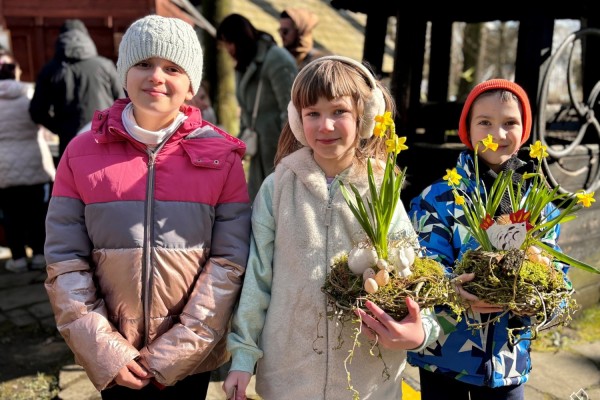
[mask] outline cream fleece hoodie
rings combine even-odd
[[[228,347],[233,356],[231,369],[252,372],[258,360],[256,392],[265,400],[280,399],[351,399],[344,362],[352,345],[353,329],[357,324],[347,324],[343,329],[333,320],[327,318],[327,300],[321,290],[333,256],[342,251],[350,251],[354,241],[361,239],[364,233],[344,200],[338,182],[353,183],[364,194],[367,190],[366,172],[364,166],[353,166],[336,177],[328,189],[325,175],[315,162],[309,148],[302,148],[284,159],[264,182],[254,204],[252,220],[252,238],[250,255],[240,302],[233,321],[233,330],[228,339]],[[378,399],[385,400],[401,398],[401,373],[405,367],[406,351],[381,350],[390,375],[387,381],[382,375],[385,366],[379,358],[370,354],[370,347],[363,336],[363,345],[355,349],[354,358],[349,368],[354,388],[359,391],[361,399]],[[403,206],[398,204],[393,230],[413,231]],[[435,340],[439,327],[429,315],[423,315],[426,339],[422,347]]]

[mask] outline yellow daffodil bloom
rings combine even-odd
[[[581,193],[576,193],[576,195],[578,199],[577,203],[582,203],[584,207],[590,207],[593,202],[595,202],[594,195],[595,192],[586,193],[584,192],[579,192]]]
[[[458,195],[456,192],[454,195],[456,204],[460,206],[465,204],[465,200],[464,196]]]
[[[404,144],[406,141],[406,137],[399,137],[395,134],[393,134],[391,138],[385,141],[386,147],[387,145],[387,152],[389,153],[393,153],[398,154],[403,150],[405,150],[409,148]]]
[[[540,140],[538,140],[531,146],[530,151],[530,157],[532,158],[537,158],[540,162],[543,158],[548,157],[547,148],[546,146],[542,145]]]
[[[383,124],[379,122],[375,125],[373,132],[374,136],[378,137],[382,137],[384,136],[387,129],[387,127]]]
[[[491,134],[487,134],[489,135],[484,139],[483,138],[482,143],[485,147],[482,153],[489,149],[493,151],[496,151],[498,147],[498,144],[493,142],[493,138]]]
[[[374,136],[379,137],[384,137],[384,136],[389,128],[392,134],[396,133],[395,132],[395,124],[393,119],[391,115],[391,112],[387,111],[382,115],[378,115],[374,118],[376,122],[373,132]]]
[[[442,178],[447,181],[448,181],[448,185],[451,186],[456,186],[460,183],[461,177],[458,173],[456,168],[451,169],[453,170],[447,169],[446,168],[446,172],[447,174]]]
[[[387,111],[382,115],[378,115],[374,118],[376,122],[386,126],[386,127],[390,127],[394,125],[394,121],[391,115],[391,112]]]

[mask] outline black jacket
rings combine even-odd
[[[29,108],[32,119],[37,123],[42,125],[59,136],[59,157],[63,152],[68,143],[86,123],[90,122],[96,110],[102,110],[110,107],[117,98],[121,98],[125,96],[119,81],[115,65],[112,60],[98,55],[94,42],[86,31],[78,29],[72,29],[61,33],[57,39],[54,58],[43,67],[37,78],[34,95]]]

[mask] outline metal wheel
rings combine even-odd
[[[571,154],[581,143],[587,132],[593,129],[600,138],[600,125],[593,108],[598,105],[598,96],[600,92],[600,82],[597,82],[591,91],[587,101],[581,101],[576,98],[574,91],[572,65],[578,41],[588,35],[600,36],[600,29],[589,29],[581,30],[570,34],[562,43],[550,59],[541,84],[538,102],[537,128],[534,132],[534,140],[540,140],[542,144],[546,146],[548,154],[556,160]],[[576,135],[570,143],[563,143],[564,148],[560,149],[549,142],[550,135],[548,133],[546,112],[551,72],[555,68],[558,61],[568,50],[567,82],[569,98],[572,108],[575,112],[579,125]],[[595,173],[587,177],[584,190],[591,193],[600,187],[600,168],[589,163],[590,172],[595,167]],[[549,182],[555,186],[560,186],[550,170],[547,159],[544,159],[544,170]],[[568,191],[561,186],[560,191],[564,193]]]

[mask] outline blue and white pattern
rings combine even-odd
[[[431,371],[443,373],[461,381],[480,386],[498,387],[523,383],[527,381],[531,369],[530,348],[530,340],[522,340],[514,346],[510,346],[507,328],[515,328],[529,325],[529,318],[506,314],[495,323],[485,324],[489,320],[498,316],[497,313],[486,314],[470,313],[468,320],[464,315],[459,322],[457,316],[446,307],[436,307],[437,318],[442,330],[437,341],[421,352],[408,352],[408,360],[410,364]],[[452,273],[456,263],[468,249],[475,249],[480,246],[465,228],[466,223],[462,207],[456,205],[452,189],[444,180],[440,179],[424,190],[421,194],[411,201],[409,215],[420,238],[420,244],[426,248],[426,254],[439,261],[445,266],[447,273]],[[456,167],[462,178],[459,189],[470,195],[475,188],[475,172],[472,152],[464,151],[459,156]],[[558,250],[557,241],[561,228],[557,225],[550,231],[546,232],[544,241]],[[467,324],[484,323],[484,329],[472,330]],[[551,215],[556,209],[551,205],[546,205],[545,215]],[[522,339],[529,338],[531,333],[527,329],[521,334]],[[564,265],[562,269],[566,279],[568,266]]]

